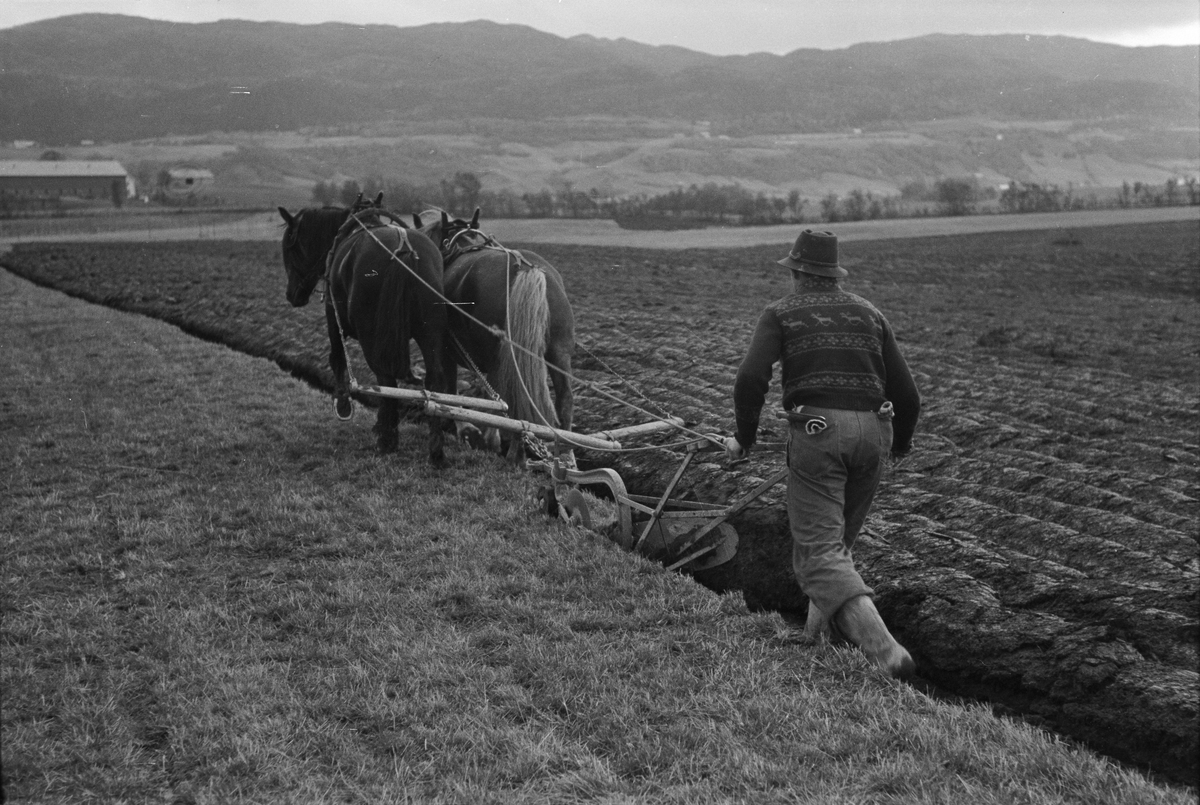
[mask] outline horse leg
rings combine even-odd
[[[399,402],[393,398],[383,397],[380,402],[377,415],[376,423],[373,429],[377,438],[377,448],[381,454],[393,453],[398,449],[399,443],[398,425],[399,421]],[[377,375],[377,379],[381,387],[397,387],[395,378]]]
[[[502,452],[502,446],[501,433],[499,429],[492,427],[488,427],[482,436],[483,443],[489,451],[498,454]]]
[[[412,370],[411,361],[411,355],[409,347],[408,339],[406,339],[399,353],[399,380],[407,385],[417,386],[422,384],[421,379],[417,378]]]
[[[546,352],[546,360],[555,399],[555,408],[561,430],[572,430],[574,401],[570,378],[572,367],[572,345],[553,343]]]
[[[425,365],[424,387],[427,391],[447,393],[453,389],[447,387],[446,374],[444,368],[445,357],[440,343],[441,335],[427,333],[416,337]],[[444,424],[438,417],[429,417],[429,461],[436,466],[445,465],[444,440]]]
[[[340,327],[332,304],[327,304],[325,308],[330,345],[330,364],[334,379],[335,413],[340,420],[345,421],[352,419],[354,409],[353,402],[350,396],[349,377],[344,344]]]
[[[570,375],[572,368],[571,364],[573,343],[566,344],[554,342],[549,345],[546,355],[547,370],[554,393],[555,409],[558,417],[560,430],[572,431],[574,401]],[[560,448],[557,452],[571,454],[571,447]]]
[[[458,365],[453,350],[449,348],[443,348],[441,363],[442,379],[444,384],[450,392],[456,394],[460,393],[457,384],[457,375]],[[479,429],[474,424],[455,420],[453,424],[456,440],[461,443],[475,447],[480,433]]]
[[[519,433],[512,433],[510,436],[509,446],[506,458],[514,467],[520,468],[524,468],[525,464],[526,454],[524,436]]]
[[[506,456],[507,460],[518,468],[523,466],[526,453],[523,434],[519,432],[503,432],[499,429],[490,427],[485,430],[484,437],[488,449],[492,452]],[[521,418],[521,409],[525,406],[520,402],[522,393],[513,386],[514,379],[519,376],[519,369],[515,373],[511,368],[511,362],[507,362],[501,357],[501,366],[486,377],[487,383],[492,386],[503,399],[510,403],[509,415]],[[501,347],[501,356],[506,355],[506,347]],[[525,418],[532,418],[531,414],[526,414]]]

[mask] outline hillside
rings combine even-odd
[[[840,50],[799,50],[787,55],[711,56],[682,49],[584,37],[566,39],[522,26],[479,22],[408,27],[261,23],[229,20],[205,24],[176,24],[123,16],[93,14],[70,16],[0,31],[0,99],[9,112],[0,123],[0,139],[31,139],[62,144],[85,139],[118,140],[219,130],[279,130],[396,119],[413,122],[477,117],[527,120],[584,115],[713,121],[715,132],[749,134],[887,127],[899,123],[971,116],[1018,120],[1138,118],[1195,123],[1200,75],[1194,47],[1127,48],[1058,37],[983,36],[929,36],[897,42],[862,44]]]
[[[808,199],[855,190],[892,195],[909,182],[969,175],[988,185],[1012,180],[1098,188],[1200,173],[1200,72],[1194,47],[1128,48],[1060,37],[939,35],[832,50],[719,57],[675,47],[581,36],[566,39],[522,26],[479,22],[408,27],[259,23],[229,20],[205,24],[174,24],[123,15],[73,15],[0,31],[0,140],[30,140],[78,155],[120,159],[143,180],[167,165],[189,162],[213,169],[222,198],[249,203],[305,201],[314,182],[372,176],[424,185],[469,170],[480,176],[486,189],[522,193],[571,187],[604,196],[655,193],[712,180],[774,195],[796,190]],[[0,158],[29,158],[5,151]]]

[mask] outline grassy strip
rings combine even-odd
[[[1,452],[6,457],[0,527],[3,568],[3,742],[8,791],[16,801],[323,802],[327,801],[566,802],[599,799],[656,802],[1191,802],[1192,792],[1168,788],[981,708],[943,704],[872,672],[856,652],[802,645],[778,617],[747,613],[738,596],[720,598],[595,536],[536,515],[532,479],[483,454],[452,449],[449,468],[432,473],[423,460],[424,429],[408,427],[398,456],[374,456],[367,415],[339,427],[326,399],[262,361],[187,337],[160,322],[81,303],[0,273]]]

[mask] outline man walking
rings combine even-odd
[[[890,634],[871,598],[872,592],[856,570],[851,551],[875,495],[887,457],[899,458],[908,453],[920,410],[920,396],[886,317],[864,298],[842,290],[840,280],[849,274],[839,263],[837,237],[829,232],[802,231],[790,255],[778,262],[792,270],[793,293],[768,305],[761,315],[733,387],[737,435],[726,440],[726,453],[734,460],[745,457],[755,443],[761,411],[776,361],[781,364],[783,403],[789,421],[787,498],[796,579],[809,600],[808,635],[830,632],[855,644],[868,658],[892,676],[907,676],[915,670],[911,656]]]

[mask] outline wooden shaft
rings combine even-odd
[[[596,432],[592,436],[617,441],[627,437],[645,435],[675,429],[684,425],[684,419],[676,417],[670,417],[665,421],[656,421],[609,430]]]
[[[432,401],[445,404],[504,413],[509,409],[504,401],[425,391],[414,389],[355,384],[352,391],[372,396],[385,397],[414,402]]]
[[[578,447],[597,449],[620,449],[621,443],[524,421],[477,411],[471,411],[430,401],[426,403],[424,410],[427,415],[441,417],[516,433],[527,433],[546,441],[562,441]]]

